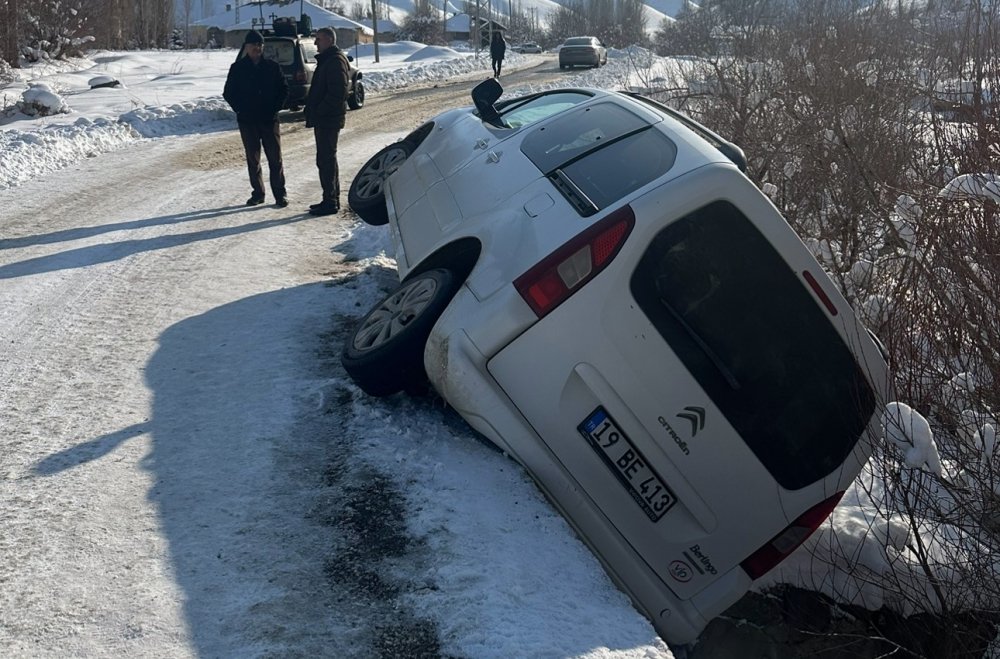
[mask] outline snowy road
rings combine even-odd
[[[372,256],[383,232],[356,226],[352,214],[316,219],[303,211],[319,198],[311,130],[286,122],[282,135],[291,206],[242,206],[249,193],[237,132],[146,141],[0,193],[0,646],[5,656],[307,657],[326,656],[670,656],[516,466],[479,444],[458,418],[428,401],[364,399],[345,379],[337,358],[345,328],[394,276],[389,260]],[[429,531],[416,537],[403,521],[414,514],[414,499],[361,452],[381,432],[433,441],[386,457],[386,462],[430,460],[427,472],[460,498],[475,491],[450,482],[466,460],[491,474],[499,491],[514,493],[496,524],[537,530],[542,547],[524,547],[524,534],[482,539],[484,562],[465,556],[471,568],[434,564],[448,549],[433,539],[448,511],[416,508]],[[370,154],[447,106],[468,104],[468,83],[377,98],[349,117],[340,156],[344,186]],[[501,551],[560,552],[569,560],[539,559],[509,591],[490,586],[488,557],[494,543]],[[414,595],[464,581],[486,580],[481,611],[459,600],[430,614]],[[597,622],[572,601],[597,597],[611,602]],[[525,604],[555,598],[553,621],[531,627],[540,614]],[[546,584],[554,565],[567,565],[565,592]],[[572,631],[569,638],[548,637],[562,615]],[[511,598],[509,619],[482,629],[506,604]],[[497,630],[523,630],[523,639],[498,639]],[[445,457],[431,455],[439,442],[456,444]],[[502,584],[514,579],[498,567]]]

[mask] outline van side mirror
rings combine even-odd
[[[495,78],[490,78],[472,88],[471,96],[474,104],[482,120],[498,128],[509,128],[500,116],[494,105],[503,92],[503,88]]]

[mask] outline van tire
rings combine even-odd
[[[390,175],[412,154],[414,147],[408,142],[402,141],[386,146],[370,158],[354,177],[348,192],[348,205],[362,220],[371,225],[379,226],[388,223],[388,218],[384,190],[385,179]]]
[[[417,274],[403,282],[391,293],[374,307],[357,323],[345,342],[341,357],[341,363],[354,382],[368,395],[382,397],[404,390],[415,390],[427,379],[423,361],[424,348],[433,327],[457,291],[457,277],[447,269],[434,269]]]

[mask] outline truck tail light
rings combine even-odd
[[[806,511],[780,533],[742,562],[741,567],[754,580],[760,578],[786,558],[814,532],[828,517],[844,495],[843,490]]]
[[[635,216],[630,206],[624,206],[596,223],[560,247],[513,281],[516,289],[538,318],[542,318],[594,277],[610,263],[617,254],[634,226]]]

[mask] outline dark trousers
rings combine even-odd
[[[323,194],[323,202],[335,203],[339,204],[340,191],[339,178],[339,170],[337,158],[337,150],[340,128],[317,127],[313,129],[316,145],[316,163]]]
[[[492,58],[492,66],[494,74],[494,77],[498,77],[500,74],[503,61],[503,58]]]
[[[261,146],[268,161],[270,187],[275,199],[286,197],[286,188],[280,141],[279,122],[276,120],[272,122],[242,122],[238,124],[246,155],[249,178],[252,189],[252,197],[265,198],[261,164]]]

